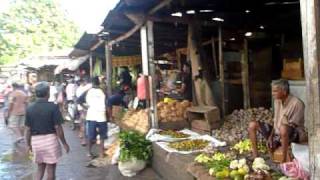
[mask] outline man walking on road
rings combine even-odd
[[[101,90],[99,86],[100,84],[99,79],[98,77],[94,77],[92,81],[92,88],[87,92],[86,97],[86,102],[88,106],[88,108],[86,117],[87,123],[87,132],[89,156],[93,158],[92,150],[92,146],[95,141],[96,143],[96,139],[98,133],[99,134],[100,140],[99,152],[99,156],[102,157],[104,156],[104,141],[107,137],[107,123],[106,102],[106,97],[102,89]]]
[[[26,94],[20,89],[20,85],[16,84],[18,83],[13,83],[12,88],[13,86],[13,91],[10,93],[9,98],[9,103],[7,115],[8,119],[8,126],[13,132],[16,136],[16,143],[18,143],[24,139],[23,137],[24,129],[25,114],[28,98]]]

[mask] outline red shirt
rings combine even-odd
[[[148,84],[147,77],[143,75],[141,75],[137,80],[137,96],[139,100],[146,100],[148,96],[147,97],[148,91],[147,93],[148,89]]]

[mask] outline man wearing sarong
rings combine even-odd
[[[258,156],[257,145],[257,141],[256,134],[258,130],[267,141],[267,146],[270,152],[272,152],[280,146],[283,156],[282,162],[286,162],[290,160],[287,158],[288,148],[291,142],[295,142],[297,143],[306,141],[307,137],[304,126],[304,113],[305,107],[303,102],[299,99],[290,94],[288,81],[283,79],[272,82],[272,95],[274,99],[274,111],[273,126],[269,124],[261,122],[255,121],[250,122],[248,130],[249,132],[249,137],[252,143],[252,148],[253,156],[256,157]]]

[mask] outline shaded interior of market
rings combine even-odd
[[[226,100],[227,112],[230,113],[235,109],[243,108],[242,102],[243,98],[240,96],[233,96],[235,93],[242,94],[241,79],[241,52],[244,48],[244,39],[248,39],[249,59],[249,68],[250,100],[253,107],[271,107],[271,101],[270,84],[273,79],[277,79],[281,77],[282,64],[283,59],[301,58],[303,54],[302,51],[302,42],[299,3],[296,1],[279,1],[275,2],[263,1],[218,1],[214,2],[210,1],[174,1],[167,6],[159,10],[148,18],[154,21],[154,46],[156,59],[167,59],[177,64],[177,53],[179,49],[187,48],[188,30],[188,23],[193,22],[197,24],[200,40],[203,44],[199,50],[202,66],[211,82],[214,90],[215,102],[220,106],[219,67],[215,69],[218,63],[218,27],[222,26],[223,47],[223,51],[225,66]],[[141,16],[160,2],[156,1],[141,2],[133,1],[128,2],[122,1],[107,16],[103,23],[104,29],[99,35],[84,34],[77,44],[70,56],[78,56],[82,53],[77,54],[78,49],[88,51],[99,42],[99,38],[103,37],[105,32],[109,34],[106,38],[109,40],[113,40],[137,26],[124,14],[137,14]],[[140,36],[140,32],[138,30],[125,40],[115,43],[112,47],[112,54],[115,56],[129,56],[141,54]],[[105,45],[99,45],[92,53],[98,57],[104,58]],[[178,12],[184,13],[182,17],[176,17],[171,15]],[[224,22],[213,21],[214,16],[222,18]],[[215,59],[212,51],[212,39],[215,43]],[[181,61],[185,61],[187,57],[186,49],[183,55]],[[244,35],[248,32],[254,33],[250,38]],[[187,11],[196,11],[196,14],[187,14]],[[204,10],[213,10],[213,12],[202,11]]]
[[[254,165],[255,159],[248,152],[235,154],[237,143],[248,145],[248,122],[255,118],[272,124],[272,112],[274,108],[271,83],[279,79],[287,79],[290,86],[290,93],[302,100],[306,108],[304,113],[306,129],[310,128],[316,116],[310,116],[312,104],[308,100],[308,85],[312,79],[304,71],[312,71],[316,65],[306,61],[307,50],[303,48],[306,44],[303,34],[304,21],[300,5],[302,0],[190,0],[121,0],[106,16],[101,24],[102,28],[96,35],[84,32],[67,57],[55,57],[55,59],[68,59],[73,65],[66,63],[59,65],[53,64],[35,68],[29,67],[28,72],[38,73],[38,79],[51,81],[67,79],[75,74],[94,76],[98,75],[106,77],[108,97],[120,90],[118,79],[123,67],[128,67],[133,75],[133,88],[128,94],[135,97],[137,80],[140,72],[147,77],[148,89],[147,108],[139,109],[126,109],[117,106],[112,110],[115,115],[114,123],[122,130],[134,130],[150,137],[155,134],[166,133],[180,135],[177,131],[188,134],[187,138],[194,136],[186,128],[196,132],[200,135],[216,138],[218,146],[206,154],[223,153],[223,158],[230,156],[247,160],[248,165]],[[165,143],[161,140],[152,142],[153,156],[149,165],[162,179],[197,179],[201,180],[218,179],[214,172],[209,172],[202,161],[206,153],[183,153],[176,147],[178,153],[172,153],[165,148]],[[193,102],[185,101],[177,89],[181,86],[183,66],[186,63],[191,65]],[[280,173],[278,156],[283,157],[288,155],[269,153],[264,149],[263,158],[271,173]],[[156,87],[156,74],[158,70],[163,77],[160,87]],[[171,73],[175,75],[174,88],[168,88]],[[121,142],[111,144],[112,150],[105,150],[112,155],[116,154],[114,148],[120,144]],[[307,142],[302,146],[310,148],[314,140]],[[221,178],[227,179],[231,171]],[[313,146],[310,157],[314,155],[315,151]],[[308,63],[312,64],[308,69],[304,66]],[[162,130],[152,132],[153,128]],[[271,179],[271,175],[262,179]],[[259,144],[259,148],[266,146]],[[179,138],[178,142],[185,140]],[[121,148],[130,145],[122,145]],[[194,123],[197,128],[193,128]]]

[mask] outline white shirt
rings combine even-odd
[[[67,100],[74,100],[75,95],[76,91],[76,84],[71,83],[67,85],[66,90]]]
[[[87,85],[82,86],[84,85],[80,85],[77,89],[76,92],[76,96],[77,98],[81,96],[81,95],[92,87],[92,85],[90,84],[85,84]]]
[[[105,98],[106,98],[104,93],[101,89],[97,88],[91,88],[87,93],[86,98],[86,102],[88,106],[87,114],[86,119],[87,120],[99,122],[106,122],[106,111]]]
[[[51,102],[56,102],[56,96],[58,93],[57,88],[54,86],[50,86],[50,94],[49,92],[50,95],[48,101]]]

